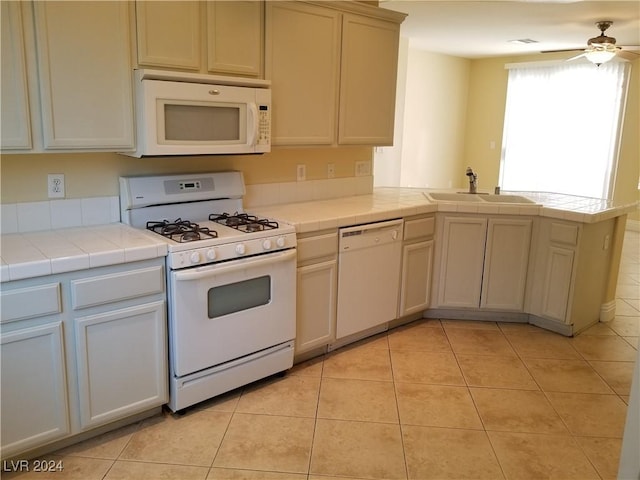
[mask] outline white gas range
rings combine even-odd
[[[287,370],[293,363],[295,333],[296,239],[294,227],[271,219],[258,218],[244,212],[242,202],[245,189],[241,171],[157,176],[120,177],[121,218],[123,222],[165,237],[168,246],[167,267],[169,334],[170,395],[169,407],[174,411],[180,411],[194,404],[264,377]]]

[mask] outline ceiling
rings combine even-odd
[[[401,35],[408,38],[411,47],[428,51],[467,58],[477,58],[534,53],[550,50],[586,48],[588,38],[599,36],[600,32],[595,25],[596,21],[609,20],[614,22],[605,34],[615,38],[618,46],[640,46],[640,1],[574,1],[568,0],[548,1],[523,1],[513,0],[491,1],[473,0],[469,1],[395,0],[379,0],[380,7],[409,14],[401,28]],[[509,40],[532,39],[539,43],[515,44]]]

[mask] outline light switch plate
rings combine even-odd
[[[302,164],[298,164],[297,167],[297,176],[296,174],[297,181],[305,181],[306,179],[306,165]]]

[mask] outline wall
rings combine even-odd
[[[472,165],[479,175],[479,187],[490,190],[498,184],[504,115],[508,74],[504,66],[508,63],[525,62],[566,58],[566,54],[547,54],[543,55],[516,56],[474,60],[471,63],[464,159],[467,164]],[[639,129],[640,95],[640,60],[635,60],[632,64],[631,76],[623,126],[617,172],[614,190],[614,200],[629,203],[640,200],[639,192],[637,187],[640,174],[640,152],[638,134]],[[640,214],[636,211],[628,217],[636,221],[640,219]],[[496,143],[495,148],[491,148],[492,142]]]
[[[464,174],[465,167],[464,154],[468,86],[470,81],[470,60],[408,48],[406,64],[399,63],[398,92],[404,96],[398,99],[397,108],[403,108],[401,120],[403,127],[399,153],[394,145],[393,155],[387,151],[388,147],[383,148],[381,153],[376,153],[374,163],[375,171],[374,186],[426,187],[443,188],[462,187],[466,178]]]
[[[47,173],[65,173],[66,199],[119,195],[118,177],[122,175],[153,174],[231,170],[244,171],[246,185],[296,181],[296,164],[307,164],[307,180],[327,179],[327,163],[335,163],[335,178],[355,177],[355,161],[372,161],[372,147],[304,148],[283,148],[273,147],[273,152],[262,155],[183,157],[135,158],[112,153],[28,154],[1,155],[0,163],[0,179],[1,203],[33,202],[47,200]]]
[[[504,64],[511,63],[565,59],[565,53],[527,55],[471,60],[410,49],[406,40],[401,45],[398,79],[398,91],[396,125],[402,127],[403,135],[394,141],[394,147],[377,148],[374,157],[374,186],[389,186],[447,188],[466,188],[467,180],[464,171],[468,164],[478,173],[479,189],[491,191],[498,185],[508,74]],[[640,113],[640,59],[633,62],[624,120],[614,192],[614,200],[624,203],[640,201],[638,186],[640,175],[639,119]],[[628,216],[632,223],[640,222],[640,212],[636,211]]]

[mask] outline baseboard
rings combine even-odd
[[[607,322],[613,320],[615,317],[616,306],[616,302],[617,301],[613,300],[608,302],[601,305],[600,314],[600,322]]]

